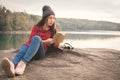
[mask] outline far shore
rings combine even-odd
[[[85,34],[98,35],[116,35],[120,36],[120,31],[109,31],[95,30],[89,30],[87,31],[60,31],[60,33],[71,34]],[[30,31],[0,31],[0,34],[30,34],[32,32]]]
[[[0,31],[0,34],[30,34],[32,32],[30,31]]]

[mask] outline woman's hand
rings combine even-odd
[[[55,43],[53,42],[55,41],[51,38],[47,39],[47,41],[51,44]]]
[[[46,40],[43,40],[43,43],[47,44],[48,46],[54,43],[54,40],[51,38],[50,38]]]

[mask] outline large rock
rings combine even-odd
[[[20,76],[17,76],[13,78],[7,78],[7,76],[6,76],[0,66],[0,80],[120,80],[120,51],[109,49],[74,49],[73,51],[67,50],[65,50],[62,52],[55,51],[54,53],[50,53],[43,59],[39,60],[35,60],[31,62],[28,64],[25,72],[24,75]],[[11,59],[16,55],[15,52],[11,51],[0,51],[0,62],[2,58],[6,56]]]

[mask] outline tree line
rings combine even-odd
[[[73,18],[69,19],[65,19],[62,18],[58,19],[57,18],[57,23],[60,27],[61,30],[66,31],[86,31],[90,30],[88,31],[92,30],[96,30],[111,31],[120,31],[120,23],[116,23],[105,21],[98,21],[83,19],[71,19]]]
[[[24,11],[25,12],[13,12],[8,9],[5,9],[7,8],[1,5],[0,6],[0,31],[27,31],[31,30],[32,26],[33,26],[38,23],[38,22],[41,18],[41,16],[29,14],[28,13]],[[116,31],[120,31],[120,23],[116,23],[104,21],[95,21],[83,19],[74,19],[68,18],[70,19],[62,18],[57,18],[57,19],[56,23],[60,30],[65,31],[78,31],[93,30],[101,30]]]
[[[27,31],[25,30],[30,30],[32,26],[36,24],[40,19],[42,17],[35,15],[31,15],[25,12],[12,12],[8,9],[5,9],[7,8],[1,5],[0,6],[0,31],[18,31],[22,30]]]

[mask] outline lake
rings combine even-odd
[[[66,32],[64,33],[68,33],[63,43],[70,43],[73,47],[80,48],[102,48],[113,49],[120,50],[120,32],[118,31],[88,31],[86,32]],[[0,34],[0,50],[18,49],[29,39],[29,34]]]

